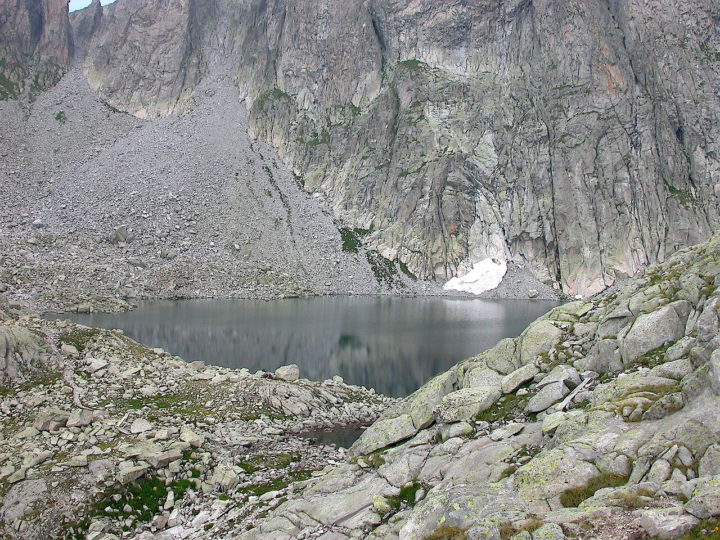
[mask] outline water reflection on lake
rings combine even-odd
[[[83,324],[105,328],[120,328],[130,337],[152,347],[160,347],[189,361],[199,360],[221,366],[271,371],[284,364],[298,363],[303,377],[319,381],[339,374],[349,383],[375,388],[379,392],[394,396],[407,396],[433,376],[447,369],[455,363],[491,347],[501,339],[518,335],[529,323],[555,306],[556,302],[507,300],[500,301],[448,298],[350,297],[322,297],[306,299],[292,299],[267,302],[248,300],[157,301],[143,303],[133,312],[106,314],[70,314],[64,316]]]

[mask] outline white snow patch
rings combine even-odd
[[[442,287],[447,290],[455,290],[478,294],[494,289],[500,284],[507,271],[507,266],[506,261],[494,258],[487,258],[474,265],[472,270],[462,277],[457,277],[450,280]]]

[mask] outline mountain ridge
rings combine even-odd
[[[703,240],[719,225],[720,169],[717,158],[720,80],[719,3],[709,0],[686,0],[674,6],[630,0],[557,3],[545,1],[453,2],[439,6],[429,1],[354,0],[350,2],[219,0],[201,6],[192,0],[149,3],[144,0],[124,0],[105,7],[95,4],[70,16],[84,51],[84,66],[91,86],[111,107],[148,119],[192,111],[197,85],[218,64],[231,73],[249,111],[250,134],[276,148],[283,161],[346,227],[370,231],[365,244],[424,279],[444,281],[469,271],[476,262],[495,256],[528,268],[538,278],[568,294],[593,294],[682,248]]]

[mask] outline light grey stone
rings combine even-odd
[[[653,509],[641,512],[640,523],[643,528],[651,537],[663,540],[667,540],[676,538],[686,533],[699,523],[699,520],[685,512],[681,507],[675,507],[671,508]]]
[[[526,407],[526,410],[531,413],[537,413],[545,410],[562,399],[570,393],[570,390],[561,382],[555,382],[545,386],[538,391],[538,393],[531,397]]]
[[[299,367],[295,364],[290,364],[292,365],[283,366],[279,368],[275,371],[275,375],[281,380],[288,381],[297,381],[300,376],[300,372]]]
[[[533,364],[528,364],[512,372],[504,377],[501,382],[501,389],[503,393],[507,394],[515,391],[520,386],[533,378],[540,370]]]
[[[484,386],[482,387],[464,388],[447,395],[442,400],[436,411],[436,416],[439,422],[450,423],[470,420],[482,412],[493,406],[502,395],[499,386]]]
[[[376,422],[366,430],[363,433],[350,449],[351,455],[365,455],[411,437],[417,433],[417,430],[410,415],[405,414],[395,418],[383,419]]]

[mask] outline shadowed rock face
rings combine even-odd
[[[29,81],[30,91],[36,93],[49,87],[56,83],[69,65],[73,49],[68,13],[68,0],[3,0],[0,4],[0,99],[14,98],[24,91]]]
[[[467,272],[474,263],[489,257],[513,259],[569,293],[591,294],[682,247],[705,239],[719,225],[720,167],[718,163],[720,7],[716,1],[649,2],[637,0],[504,1],[360,0],[212,0],[123,0],[103,9],[102,21],[90,33],[86,68],[92,87],[115,107],[144,118],[182,112],[193,106],[193,91],[201,78],[217,69],[233,74],[247,101],[253,135],[271,143],[304,182],[305,190],[321,194],[336,216],[348,226],[371,230],[364,242],[389,258],[401,260],[418,277],[442,280]]]
[[[101,22],[93,31],[86,64],[88,79],[92,88],[108,99],[118,108],[141,118],[152,118],[178,111],[188,103],[190,91],[199,80],[202,63],[202,56],[197,43],[196,3],[190,0],[166,0],[155,2],[143,0],[125,0],[118,5],[104,8]]]

